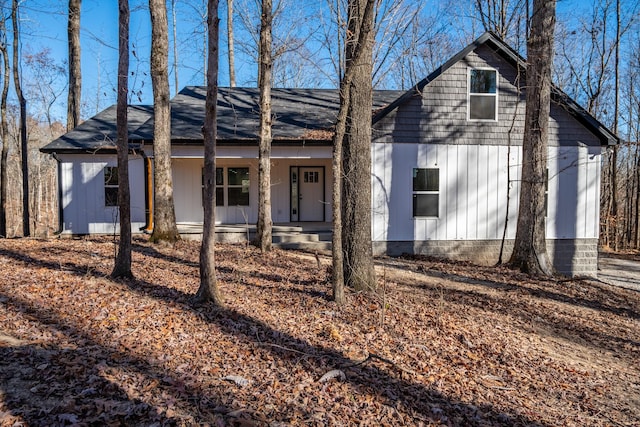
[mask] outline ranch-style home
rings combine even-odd
[[[525,61],[494,34],[487,32],[408,91],[374,91],[371,186],[372,239],[375,253],[416,253],[463,259],[486,264],[496,262],[505,235],[505,260],[509,255],[516,229],[520,183],[525,105]],[[546,230],[551,258],[557,271],[572,275],[597,275],[601,156],[606,148],[619,142],[617,137],[559,90],[554,88],[550,117]],[[275,225],[331,224],[331,135],[339,104],[338,90],[310,89],[273,89],[272,215]],[[113,233],[117,226],[117,195],[115,107],[110,107],[41,149],[58,159],[61,221],[62,234]],[[216,223],[225,225],[255,223],[257,217],[257,139],[259,128],[258,89],[249,88],[219,88],[216,186]],[[200,225],[203,221],[202,192],[203,146],[202,127],[205,115],[205,87],[185,87],[171,102],[172,152],[175,208],[178,225]],[[141,231],[151,225],[153,205],[153,108],[148,106],[129,106],[130,177],[132,228]]]

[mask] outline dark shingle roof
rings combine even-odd
[[[92,118],[82,123],[74,129],[48,144],[40,151],[47,152],[65,152],[70,151],[95,152],[101,150],[111,151],[115,150],[117,136],[116,127],[116,106],[114,105],[102,111]],[[137,129],[151,118],[152,114],[152,106],[129,106],[128,113],[128,118],[129,136],[131,138]]]
[[[303,143],[331,144],[331,133],[339,107],[339,90],[319,89],[272,89],[272,107],[273,115],[272,132],[274,144]],[[255,88],[219,88],[217,102],[218,144],[256,145],[259,131],[259,90]],[[172,144],[202,144],[202,127],[204,122],[206,87],[187,86],[171,100],[171,122]],[[43,152],[73,152],[78,150],[93,151],[100,149],[115,149],[115,105],[85,122],[77,128],[43,148]],[[153,122],[152,107],[130,107],[129,135],[131,143],[153,143]],[[373,103],[374,110],[385,106],[400,96],[404,91],[375,91]],[[143,111],[148,115],[142,116]]]

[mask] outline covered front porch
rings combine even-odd
[[[273,147],[271,158],[271,212],[273,223],[283,227],[301,223],[305,224],[331,223],[331,192],[332,180],[330,147],[297,147]],[[216,155],[216,207],[215,214],[216,224],[230,227],[235,231],[239,225],[256,224],[258,211],[258,167],[257,150],[252,147],[220,147]],[[190,224],[202,224],[204,219],[203,204],[203,173],[204,161],[200,150],[183,148],[179,150],[174,150],[172,162],[175,212],[177,222],[184,225],[185,230],[190,229]]]

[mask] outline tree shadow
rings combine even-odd
[[[345,381],[363,393],[378,397],[386,405],[410,416],[415,421],[450,423],[461,425],[536,425],[534,421],[529,419],[516,407],[507,413],[497,410],[491,405],[473,405],[443,394],[433,386],[422,382],[400,370],[382,368],[374,362],[357,365],[354,360],[335,349],[313,344],[272,327],[260,320],[231,308],[222,309],[209,306],[192,306],[192,295],[179,290],[150,283],[140,279],[116,281],[138,294],[148,296],[190,313],[220,329],[224,333],[234,337],[242,346],[265,357],[272,357],[302,368],[317,380],[329,369],[341,368],[346,372]],[[176,372],[168,372],[162,366],[153,366],[148,362],[122,350],[102,345],[77,326],[66,323],[45,309],[5,294],[1,302],[16,307],[38,321],[61,331],[66,335],[82,342],[82,347],[95,346],[105,354],[104,359],[126,361],[127,368],[151,379],[170,377],[173,384],[163,385],[163,389],[188,410],[200,422],[205,419],[201,411],[201,402],[216,402],[220,397],[209,389],[203,389],[195,384],[178,384]],[[44,260],[3,250],[0,255],[22,260],[34,266],[59,270],[59,266]],[[94,371],[89,370],[80,374],[80,388],[90,388]],[[12,407],[14,413],[34,413],[40,411],[33,402],[30,408]],[[83,266],[76,266],[72,274],[84,273]],[[295,409],[305,412],[307,407],[300,402]],[[52,380],[64,383],[65,379],[53,377]],[[116,389],[113,399],[120,398]],[[155,417],[150,407],[146,412]],[[251,407],[251,401],[242,403]],[[262,409],[255,407],[253,411],[258,412]],[[84,353],[78,352],[78,357],[83,357]],[[84,415],[79,412],[78,416],[81,420]]]
[[[477,289],[464,290],[443,286],[441,288],[430,285],[407,282],[399,283],[410,288],[418,288],[435,298],[441,298],[441,291],[447,301],[467,307],[475,307],[484,311],[491,311],[503,315],[507,314],[523,320],[523,324],[532,329],[536,326],[543,328],[549,334],[595,349],[603,349],[633,359],[638,356],[635,352],[640,348],[640,342],[593,329],[582,322],[570,311],[555,311],[536,303],[545,300],[591,309],[624,318],[639,319],[640,315],[634,308],[620,307],[595,300],[563,294],[559,292],[516,284],[505,281],[482,280],[458,274],[420,268],[420,273],[429,277],[449,280],[466,284]],[[482,288],[500,291],[497,293],[488,293]],[[526,296],[526,301],[512,296]]]

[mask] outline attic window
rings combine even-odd
[[[495,69],[469,69],[468,86],[468,119],[482,121],[497,121],[497,73]]]

